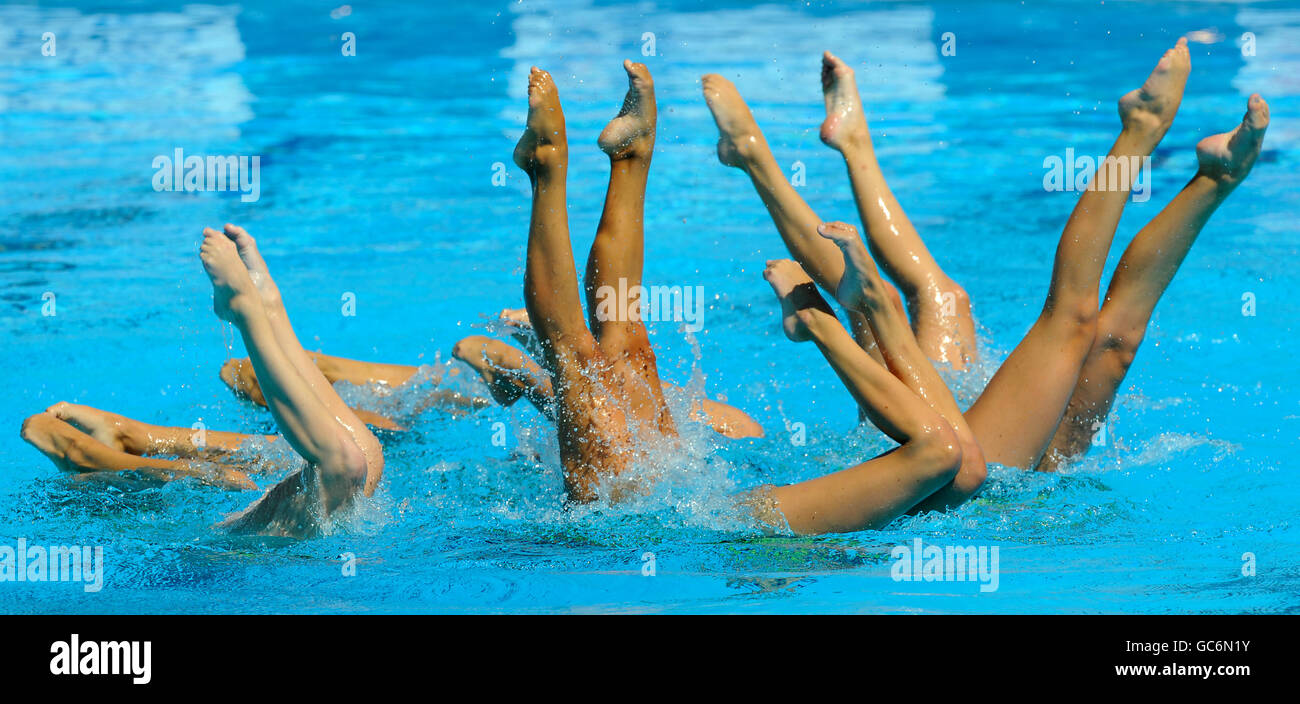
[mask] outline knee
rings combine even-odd
[[[888,304],[895,310],[899,312],[906,318],[906,310],[902,296],[897,288],[888,281],[884,280],[882,276],[881,281]]]
[[[622,360],[633,365],[639,370],[656,367],[657,358],[645,327],[638,325],[617,325],[605,329],[598,343],[601,355],[611,362]]]
[[[954,489],[966,496],[973,496],[980,489],[987,479],[987,465],[981,449],[973,436],[960,438],[962,457],[960,468],[953,481]]]
[[[928,296],[931,305],[936,307],[941,317],[950,317],[957,316],[970,317],[970,298],[966,290],[951,279],[947,279],[934,285],[933,289]]]
[[[940,421],[919,436],[912,439],[909,445],[918,468],[929,481],[933,481],[938,486],[943,486],[953,481],[961,470],[963,459],[962,445],[957,434],[948,423]]]
[[[1046,304],[1041,318],[1058,329],[1062,337],[1083,349],[1084,353],[1091,348],[1097,337],[1099,321],[1098,301],[1095,296],[1079,296],[1066,299],[1060,298],[1049,298]]]
[[[1133,363],[1146,331],[1145,326],[1125,325],[1102,316],[1099,324],[1096,341],[1099,352],[1104,356],[1110,366],[1121,375],[1126,373]]]
[[[319,463],[322,487],[327,499],[327,508],[332,510],[359,491],[366,485],[369,468],[367,458],[358,441],[352,435],[341,427],[332,439],[334,445],[327,458]]]

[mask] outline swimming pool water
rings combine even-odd
[[[863,5],[649,2],[356,5],[336,19],[317,3],[291,1],[243,6],[81,2],[78,8],[0,6],[0,361],[7,372],[0,418],[0,543],[104,545],[104,590],[88,595],[76,584],[0,584],[0,612],[1295,612],[1300,581],[1295,464],[1300,418],[1295,392],[1297,166],[1300,154],[1300,5],[1293,3],[1114,3],[906,2]],[[1178,119],[1155,156],[1151,200],[1128,205],[1110,262],[1195,170],[1194,142],[1236,125],[1251,91],[1269,99],[1273,118],[1256,171],[1207,226],[1162,302],[1107,428],[1107,444],[1056,476],[994,468],[982,497],[953,513],[901,519],[886,530],[812,539],[762,536],[734,525],[722,509],[729,493],[763,482],[797,481],[855,464],[888,446],[874,428],[856,428],[853,403],[813,347],[785,342],[762,268],[786,252],[744,176],[715,162],[716,132],[700,95],[698,76],[715,71],[737,82],[785,168],[804,167],[803,196],[828,220],[855,217],[842,163],[816,137],[822,115],[818,55],[829,48],[855,66],[882,162],[894,190],[942,265],[970,292],[990,362],[1000,361],[1034,319],[1046,288],[1053,249],[1076,196],[1042,190],[1045,156],[1105,152],[1117,128],[1113,101],[1141,83],[1161,51],[1194,30],[1193,71]],[[665,379],[696,384],[752,414],[768,431],[765,440],[727,442],[693,426],[663,485],[628,505],[564,510],[551,430],[525,405],[458,416],[434,409],[419,413],[409,434],[385,437],[387,469],[381,494],[331,535],[303,541],[224,537],[210,526],[256,497],[179,483],[160,488],[74,485],[17,436],[22,418],[64,399],[167,425],[270,432],[269,416],[231,396],[216,371],[243,346],[211,313],[210,289],[196,256],[200,228],[235,221],[257,235],[305,345],[334,355],[440,367],[454,342],[520,302],[529,187],[509,157],[523,121],[528,66],[552,71],[565,107],[571,146],[570,221],[580,265],[594,233],[608,171],[594,138],[622,101],[624,57],[646,61],[656,79],[661,124],[647,202],[646,282],[705,288],[704,330],[689,336],[674,322],[650,325]],[[261,199],[244,204],[235,193],[154,192],[152,159],[181,147],[186,153],[261,155]],[[890,579],[890,549],[918,538],[936,545],[998,545],[1000,589],[982,594],[974,582],[910,583]],[[346,397],[379,404],[382,390],[347,388]],[[287,471],[291,453],[271,446],[268,463]],[[981,386],[978,373],[959,382],[966,403]],[[58,36],[57,56],[40,55],[43,32]],[[356,56],[341,55],[342,33],[356,34]],[[1243,554],[1256,556],[1257,575],[1242,576]],[[954,33],[956,55],[941,54],[944,32]],[[413,406],[419,390],[398,389],[397,401]],[[1240,51],[1244,32],[1255,34],[1255,55]],[[341,314],[344,295],[355,296],[356,316]],[[343,576],[343,554],[355,556],[355,576]],[[50,292],[57,315],[41,315]]]

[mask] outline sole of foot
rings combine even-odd
[[[258,248],[255,239],[242,227],[227,223],[222,232],[236,245],[236,249],[261,297],[265,306],[274,307],[282,305],[280,293]]]
[[[1260,153],[1265,132],[1270,122],[1269,105],[1259,94],[1252,94],[1248,100],[1247,110],[1241,124],[1229,132],[1212,135],[1201,140],[1196,148],[1199,165],[1199,173],[1213,179],[1226,186],[1233,187],[1239,183],[1248,175]]]
[[[1170,127],[1180,104],[1191,67],[1190,55],[1186,38],[1181,38],[1175,46],[1165,52],[1141,88],[1131,91],[1119,100],[1118,109],[1124,129],[1134,131],[1158,142]]]
[[[262,306],[260,294],[251,278],[234,242],[223,233],[206,227],[203,231],[204,238],[200,248],[200,258],[213,286],[213,310],[219,318],[228,322],[238,323],[256,306]]]
[[[556,87],[550,74],[534,66],[530,70],[528,90],[528,115],[524,132],[515,147],[513,157],[516,164],[530,175],[540,169],[559,164],[567,154],[567,138],[564,118]]]
[[[704,97],[714,119],[720,134],[717,146],[717,155],[722,164],[736,168],[747,169],[751,158],[767,149],[765,140],[754,119],[751,112],[732,82],[716,74],[707,74],[701,78]]]
[[[798,263],[788,259],[767,261],[763,276],[771,286],[781,306],[783,331],[789,340],[796,342],[804,342],[812,339],[811,322],[819,312],[834,316],[833,312],[817,290],[815,284]]]
[[[647,67],[643,64],[625,60],[622,66],[627,73],[629,86],[619,113],[602,131],[597,140],[599,148],[613,159],[649,158],[653,153],[657,115],[653,80]]]
[[[852,147],[870,147],[871,141],[864,110],[855,81],[854,71],[842,60],[828,51],[823,54],[821,77],[827,117],[820,127],[820,138],[825,144],[839,151]]]
[[[875,314],[891,304],[889,295],[877,267],[856,228],[849,224],[841,222],[826,222],[818,225],[818,233],[838,246],[844,258],[845,270],[835,292],[836,300],[846,309],[869,315]]]

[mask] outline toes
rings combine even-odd
[[[858,239],[858,234],[855,227],[847,223],[836,221],[821,223],[818,227],[819,234],[842,245],[847,245],[852,243]]]
[[[228,223],[224,227],[224,233],[232,239],[247,239],[251,241],[253,239],[244,228]]]
[[[653,87],[653,80],[647,66],[643,63],[632,62],[631,60],[625,60],[623,64],[631,82],[643,82],[646,87]]]
[[[550,74],[546,71],[534,66],[530,70],[530,88],[546,89],[553,82]]]
[[[482,352],[489,338],[482,336],[469,336],[455,343],[452,349],[452,353],[453,357],[471,364],[482,363]],[[477,350],[479,354],[473,354]]]
[[[239,377],[243,363],[245,359],[230,359],[225,362],[220,369],[219,374],[219,378],[229,386],[233,388],[238,385]]]
[[[530,97],[539,97],[548,91],[549,87],[552,83],[550,76],[547,72],[540,69],[534,66],[530,70],[528,93]]]
[[[710,92],[717,94],[727,89],[730,85],[730,81],[719,74],[706,74],[701,79],[706,95]]]
[[[835,73],[840,74],[853,71],[843,60],[826,50],[823,55],[823,67],[830,70]]]
[[[1250,128],[1257,129],[1263,129],[1268,125],[1270,114],[1268,103],[1257,93],[1251,95],[1248,101],[1247,119],[1245,121]]]

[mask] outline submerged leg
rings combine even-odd
[[[478,372],[491,391],[493,398],[502,405],[509,406],[524,397],[547,418],[554,419],[554,394],[550,375],[523,352],[503,342],[482,336],[470,336],[458,342],[453,349],[453,355],[468,364]],[[692,400],[690,415],[692,420],[707,424],[723,436],[735,439],[764,437],[763,428],[747,414],[735,407],[706,398]],[[672,384],[662,383],[662,388],[666,392],[674,388]]]
[[[1115,230],[1131,189],[1133,173],[1124,168],[1130,179],[1128,183],[1110,181],[1117,176],[1104,167],[1099,167],[1088,190],[1082,193],[1059,241],[1049,290],[1041,315],[965,414],[988,461],[1026,469],[1036,466],[1052,438],[1080,376],[1082,366],[1094,342],[1097,328],[1099,281]],[[1169,128],[1181,99],[1191,62],[1184,39],[1166,53],[1141,89],[1128,93],[1118,104],[1123,128],[1110,151],[1110,160],[1146,159]]]
[[[377,363],[339,357],[313,352],[307,352],[314,364],[331,384],[344,381],[359,385],[376,383],[394,387],[400,386],[420,371],[418,366]],[[228,360],[221,368],[220,377],[225,384],[238,394],[248,398],[259,405],[266,405],[256,381],[256,377],[247,358]]]
[[[330,385],[341,380],[360,385],[375,383],[399,385],[415,374],[419,368],[400,365],[372,363],[313,353],[307,353]],[[267,405],[249,358],[230,359],[221,367],[220,378],[238,396],[261,406]],[[434,389],[423,399],[427,405],[436,405],[452,409],[469,409],[484,406],[486,401],[451,392]],[[404,431],[405,427],[390,417],[378,413],[357,408],[350,408],[350,412],[367,426],[393,431]]]
[[[1267,103],[1257,95],[1251,95],[1243,122],[1231,132],[1206,137],[1197,145],[1199,171],[1174,199],[1133,239],[1118,264],[1099,314],[1097,339],[1090,350],[1063,419],[1038,469],[1052,471],[1064,460],[1085,452],[1110,410],[1118,390],[1138,350],[1155,307],[1208,219],[1250,171],[1259,153],[1270,116]]]

